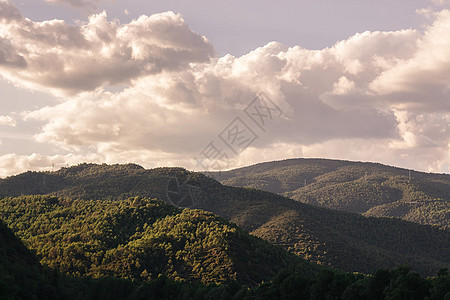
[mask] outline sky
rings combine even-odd
[[[266,161],[302,157],[314,157],[376,162],[427,172],[450,173],[450,2],[446,0],[363,1],[359,0],[277,1],[243,1],[35,0],[0,0],[0,179],[29,170],[49,171],[84,162],[103,163],[136,163],[148,168],[163,166],[178,166],[193,170],[223,170]]]

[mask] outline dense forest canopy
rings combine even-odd
[[[426,279],[410,271],[408,267],[403,266],[391,271],[385,270],[379,270],[373,275],[367,276],[324,269],[314,275],[306,275],[295,270],[295,266],[279,272],[272,280],[263,282],[251,288],[234,281],[217,285],[213,284],[206,285],[200,282],[189,282],[170,279],[164,276],[144,281],[124,279],[113,277],[102,277],[97,279],[90,277],[69,276],[62,274],[61,270],[45,268],[41,266],[32,252],[27,249],[23,244],[4,223],[0,221],[0,299],[166,299],[319,299],[443,299],[450,296],[450,276],[446,269],[442,269],[434,276]]]
[[[299,258],[250,235],[210,213],[198,210],[182,210],[161,201],[138,197],[117,201],[85,201],[62,199],[50,196],[25,196],[14,198],[7,198],[0,200],[0,216],[25,243],[35,251],[42,264],[48,267],[59,270],[68,275],[87,276],[94,278],[109,276],[147,281],[163,276],[181,281],[200,281],[204,283],[225,283],[235,280],[250,285],[272,278],[282,269],[292,265],[303,266],[305,273],[312,274],[316,271],[313,265],[303,261]]]
[[[52,172],[29,172],[0,180],[0,216],[2,245],[0,249],[0,297],[63,299],[143,299],[147,297],[181,299],[191,298],[258,299],[265,298],[286,299],[302,297],[306,299],[328,298],[333,299],[440,299],[450,291],[450,278],[445,268],[449,266],[450,232],[443,226],[420,225],[394,218],[365,217],[359,214],[318,207],[258,189],[226,186],[209,176],[179,168],[159,168],[147,170],[135,164],[119,165],[82,164]],[[434,191],[432,184],[422,186],[417,194],[444,198],[446,176],[437,175],[434,181],[437,187]],[[315,177],[325,190],[331,181],[348,183],[340,174],[340,162],[334,162],[339,173],[323,175],[328,179],[322,183]],[[385,195],[374,185],[374,194]],[[412,183],[408,179],[404,183],[411,189]],[[10,260],[19,257],[21,262]]]
[[[123,200],[134,196],[162,199],[169,203],[210,211],[236,224],[248,232],[275,244],[280,245],[301,257],[320,264],[354,272],[371,273],[380,268],[393,268],[403,263],[409,263],[413,271],[426,275],[432,275],[443,266],[450,265],[447,251],[450,247],[449,231],[427,226],[419,225],[395,219],[377,218],[368,218],[355,214],[316,207],[273,194],[252,189],[225,186],[203,174],[192,172],[179,168],[159,168],[147,170],[134,164],[120,165],[108,165],[82,164],[74,167],[64,168],[55,172],[29,172],[0,181],[0,194],[10,193],[12,197],[21,194],[46,194],[62,199],[90,201],[96,200],[107,201]]]
[[[46,268],[41,266],[32,252],[28,250],[6,225],[0,221],[0,299],[170,299],[363,299],[445,299],[450,296],[450,276],[447,269],[440,269],[434,277],[424,278],[413,272],[406,265],[392,270],[379,270],[373,275],[368,276],[326,269],[310,268],[313,272],[308,275],[304,272],[304,265],[300,268],[294,264],[283,270],[270,280],[249,287],[236,280],[214,284],[205,284],[200,281],[190,282],[178,278],[172,279],[162,276],[152,279],[141,277],[137,280],[125,279],[112,275],[95,278],[91,276],[77,276],[67,275],[61,268]],[[262,241],[254,240],[257,248],[262,245],[266,256],[276,247],[264,245]],[[284,258],[289,255],[279,248],[277,254]],[[117,258],[127,261],[126,253],[120,253]],[[193,211],[194,216],[202,219],[199,211]],[[259,269],[259,276],[266,274],[266,270]],[[68,257],[64,260],[70,261],[73,257]],[[207,273],[210,279],[214,274]],[[255,265],[248,265],[250,270]],[[215,219],[210,213],[206,215]],[[193,226],[198,228],[198,222]]]
[[[435,225],[445,228],[450,227],[450,175],[426,173],[392,167],[376,163],[368,163],[323,159],[290,159],[286,160],[263,163],[230,171],[211,173],[211,175],[226,185],[255,188],[279,194],[308,204],[362,214],[366,216],[385,217],[398,217],[415,223]]]

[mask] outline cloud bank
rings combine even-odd
[[[274,41],[240,57],[229,55],[215,57],[213,48],[206,38],[191,31],[180,15],[170,12],[140,17],[126,24],[108,20],[105,12],[91,16],[88,22],[74,26],[58,20],[35,22],[25,19],[8,1],[0,0],[0,74],[12,81],[33,89],[48,91],[60,97],[61,103],[22,113],[26,120],[40,121],[43,125],[35,139],[67,151],[67,156],[0,156],[0,167],[12,171],[38,166],[34,162],[66,161],[136,162],[148,167],[160,165],[175,165],[198,168],[194,158],[210,141],[215,140],[234,118],[240,116],[254,131],[258,139],[237,156],[228,152],[229,168],[265,160],[293,157],[328,157],[356,160],[375,161],[428,171],[445,171],[450,167],[450,11],[446,9],[434,13],[432,21],[423,31],[411,30],[359,33],[328,48],[310,51],[299,46],[288,47]],[[263,130],[245,118],[244,109],[260,92],[264,92],[284,114]],[[123,87],[117,91],[108,87],[115,85]]]
[[[0,126],[6,126],[15,127],[17,123],[15,119],[10,116],[8,116],[0,115]]]
[[[125,25],[120,25],[118,21],[108,21],[105,12],[89,16],[89,22],[74,26],[60,20],[53,20],[41,22],[34,22],[21,16],[20,12],[9,2],[2,0],[0,4],[0,69],[3,76],[10,80],[35,89],[68,95],[72,95],[84,91],[92,91],[104,85],[129,84],[133,79],[166,71],[180,71],[194,62],[207,62],[213,54],[213,48],[204,37],[191,31],[180,15],[170,12],[141,17]]]

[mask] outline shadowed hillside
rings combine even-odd
[[[229,224],[211,213],[198,210],[182,210],[160,201],[138,197],[117,201],[106,200],[98,201],[80,201],[47,196],[25,196],[14,198],[7,198],[0,200],[0,217],[34,250],[43,265],[59,270],[68,275],[87,276],[94,278],[110,276],[126,279],[146,281],[163,276],[181,281],[211,283],[228,283],[236,280],[243,284],[254,285],[264,280],[269,280],[283,269],[292,266],[298,266],[298,270],[310,276],[319,270],[311,264],[304,262],[298,257],[255,237],[249,235],[234,225]]]
[[[0,299],[33,299],[35,296],[43,299],[56,299],[56,288],[51,284],[38,260],[32,252],[25,247],[21,240],[17,238],[9,228],[0,220]]]
[[[323,207],[362,214],[366,216],[385,217],[397,217],[415,223],[435,225],[447,228],[450,223],[450,174],[436,174],[419,172],[372,163],[367,163],[322,159],[291,159],[282,161],[269,162],[219,173],[212,173],[213,177],[220,180],[223,184],[240,187],[249,187],[277,193],[301,202]]]
[[[97,279],[90,276],[68,276],[60,274],[56,269],[43,271],[36,258],[13,234],[1,221],[0,224],[0,299],[112,299],[270,299],[320,299],[325,298],[348,299],[444,299],[450,295],[450,277],[446,269],[441,269],[434,277],[425,279],[410,271],[408,267],[401,266],[393,270],[378,270],[375,274],[368,276],[323,269],[318,273],[314,267],[314,274],[307,275],[303,272],[299,272],[298,265],[293,265],[279,273],[269,281],[261,283],[252,288],[242,286],[236,281],[218,285],[187,282],[176,279],[169,279],[163,276],[143,282],[142,280],[129,280],[116,277],[102,277]],[[247,264],[246,269],[261,271],[258,267]],[[208,271],[203,276],[215,276],[214,272]],[[191,248],[186,254],[196,254]],[[122,259],[127,259],[127,253],[122,253]],[[159,248],[152,247],[146,251],[153,251]],[[126,274],[133,275],[130,269]],[[240,251],[246,251],[245,245]],[[184,222],[177,223],[185,225]]]
[[[46,173],[29,172],[0,181],[0,195],[28,193],[47,193],[58,197],[54,205],[64,205],[65,198],[70,202],[81,206],[84,201],[74,201],[74,199],[87,200],[92,199],[107,203],[132,196],[154,197],[182,207],[196,208],[210,211],[236,224],[248,232],[287,249],[308,260],[348,271],[371,273],[380,268],[393,268],[402,263],[408,263],[413,270],[425,275],[435,274],[439,269],[450,265],[448,254],[450,247],[450,237],[448,231],[395,219],[377,218],[367,218],[357,214],[321,208],[295,201],[275,194],[251,189],[223,186],[218,182],[199,173],[194,173],[178,168],[160,168],[147,170],[135,165],[99,165],[85,164],[74,167]],[[25,196],[14,199],[6,198],[2,200],[4,213],[9,210],[6,216],[12,215],[18,209],[13,209],[15,201],[28,201]],[[83,237],[76,236],[75,241]]]

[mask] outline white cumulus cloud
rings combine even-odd
[[[27,170],[40,171],[50,171],[71,165],[77,164],[80,162],[87,162],[100,163],[104,160],[100,156],[93,154],[87,156],[70,154],[66,155],[60,155],[48,156],[35,153],[28,155],[22,155],[12,154],[0,155],[0,178],[18,174]]]
[[[448,0],[431,0],[431,2],[437,5],[441,5],[442,6],[446,5],[450,5],[450,1]]]
[[[15,127],[17,123],[15,119],[10,116],[0,115],[0,126],[6,126]]]
[[[179,165],[196,169],[195,158],[210,141],[220,141],[219,135],[236,117],[240,117],[257,135],[255,142],[236,156],[222,143],[232,161],[229,167],[265,160],[299,156],[327,157],[375,161],[433,171],[448,170],[450,148],[450,84],[450,11],[445,9],[434,14],[430,24],[422,30],[402,30],[386,32],[362,32],[322,50],[309,50],[298,46],[288,47],[280,43],[272,42],[240,57],[229,55],[214,58],[214,50],[205,38],[191,31],[181,16],[170,12],[141,17],[126,24],[108,21],[105,13],[92,15],[86,24],[69,25],[61,21],[33,22],[17,15],[7,2],[2,1],[0,7],[11,12],[8,21],[0,22],[0,50],[0,74],[14,81],[39,89],[50,88],[55,94],[66,94],[58,104],[23,113],[26,121],[39,121],[42,125],[35,137],[37,141],[51,144],[72,154],[69,158],[58,157],[70,161],[87,159],[105,162],[136,162],[148,167],[159,165]],[[264,92],[283,112],[282,116],[275,116],[262,130],[243,111],[259,92]],[[28,166],[29,156],[16,156],[9,159],[21,162],[8,167],[13,171]],[[124,89],[115,92],[107,91],[105,85],[124,84]],[[30,161],[51,161],[35,158]]]
[[[94,90],[106,85],[127,84],[137,78],[166,71],[180,71],[195,62],[207,62],[213,54],[213,48],[204,37],[191,31],[180,15],[169,12],[148,16],[144,15],[122,26],[117,20],[109,21],[105,12],[90,16],[89,21],[79,25],[70,25],[60,19],[41,22],[34,22],[21,16],[17,9],[7,1],[1,0],[0,5],[0,71],[3,76],[14,82],[37,89],[46,91],[50,90],[59,94],[74,94],[84,91]]]

